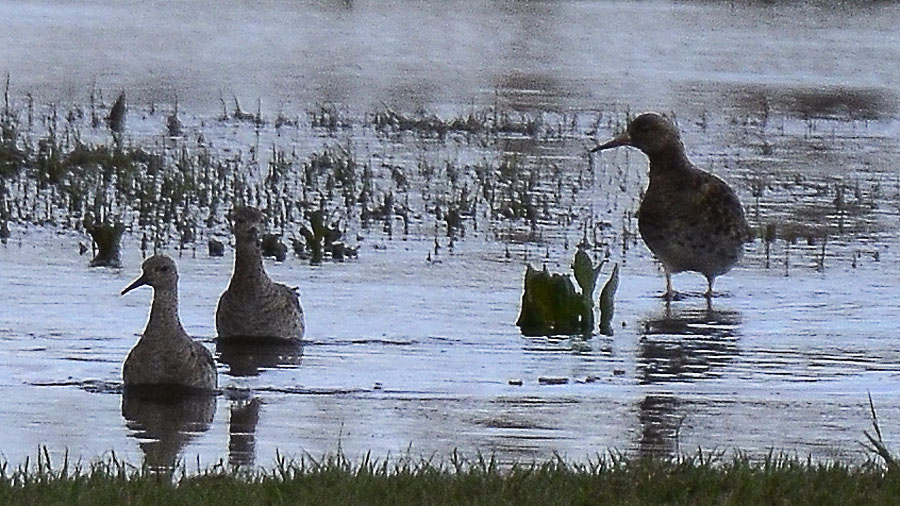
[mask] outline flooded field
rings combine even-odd
[[[0,455],[17,463],[44,444],[52,454],[94,458],[107,452],[160,466],[176,461],[268,465],[276,457],[342,451],[349,456],[493,454],[504,462],[564,456],[578,461],[614,449],[630,455],[737,449],[759,457],[772,450],[854,462],[868,458],[859,443],[870,426],[867,393],[871,392],[889,448],[900,448],[900,364],[898,272],[900,265],[900,119],[896,70],[884,64],[900,57],[896,5],[710,3],[628,2],[464,2],[454,6],[401,2],[266,2],[257,7],[208,5],[220,15],[197,21],[186,6],[157,1],[138,17],[123,3],[0,2],[0,14],[9,20],[0,74],[10,74],[4,118],[4,151],[39,161],[25,169],[0,157],[2,219],[11,233],[0,248],[0,423]],[[637,235],[635,214],[646,180],[646,159],[635,149],[589,155],[588,149],[624,126],[627,116],[648,108],[675,115],[691,160],[732,183],[757,234],[739,267],[716,281],[717,295],[708,306],[702,276],[688,273],[673,278],[684,298],[665,304],[663,273]],[[214,258],[207,254],[208,239],[230,240],[224,211],[242,199],[267,209],[272,230],[291,248],[315,208],[327,214],[359,257],[313,265],[295,255],[266,264],[272,278],[299,287],[309,326],[303,348],[248,356],[215,349],[214,309],[230,275],[233,250]],[[145,324],[151,290],[117,295],[139,272],[143,244],[175,256],[180,271],[181,317],[188,332],[216,352],[222,391],[211,399],[167,405],[122,402],[120,365]],[[526,264],[566,273],[579,242],[595,257],[621,266],[612,338],[525,338],[515,326]],[[117,217],[126,227],[121,268],[88,268],[90,239],[82,224],[90,213]],[[104,120],[123,89],[129,105],[123,133],[111,133]],[[128,153],[129,166],[103,169],[107,152]],[[90,162],[73,165],[65,154],[86,146]]]

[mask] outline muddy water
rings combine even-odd
[[[301,114],[312,104],[329,101],[362,115],[385,102],[402,109],[465,112],[474,104],[511,106],[551,114],[561,111],[582,115],[570,139],[536,145],[516,139],[483,149],[457,143],[437,148],[397,140],[391,159],[401,164],[421,157],[477,159],[505,150],[556,161],[575,174],[590,162],[582,153],[591,135],[608,136],[627,111],[653,108],[676,112],[691,158],[733,182],[754,226],[777,224],[777,237],[768,250],[761,239],[748,246],[744,263],[716,284],[721,294],[707,307],[700,277],[685,273],[674,280],[686,297],[667,306],[657,296],[665,281],[646,249],[627,234],[645,176],[645,160],[635,152],[604,153],[591,161],[597,175],[569,205],[609,222],[600,235],[623,274],[616,300],[615,336],[589,339],[523,339],[514,325],[526,261],[565,272],[582,225],[547,226],[539,242],[508,241],[507,225],[472,234],[435,256],[427,222],[407,239],[366,232],[359,260],[313,268],[296,259],[267,265],[272,277],[300,287],[310,330],[301,354],[290,352],[240,359],[219,353],[221,394],[201,402],[170,405],[124,404],[119,392],[121,363],[145,323],[149,289],[118,297],[141,262],[135,238],[129,238],[123,270],[88,269],[76,250],[81,234],[13,224],[13,236],[0,250],[0,385],[3,456],[16,462],[40,446],[89,458],[108,452],[161,465],[177,459],[269,465],[278,451],[288,456],[343,451],[349,456],[398,454],[495,453],[504,461],[561,455],[580,460],[614,448],[634,454],[737,448],[758,456],[772,450],[854,461],[866,458],[858,444],[869,425],[866,392],[872,392],[889,446],[900,447],[897,266],[900,189],[896,71],[883,63],[897,60],[900,44],[893,32],[900,10],[891,5],[847,10],[830,6],[576,2],[428,4],[345,2],[266,3],[251,10],[236,6],[199,21],[178,5],[0,2],[0,12],[9,20],[1,63],[11,74],[13,96],[32,93],[38,102],[84,103],[92,83],[105,90],[126,89],[135,110],[179,99],[188,127],[227,147],[277,143],[302,150],[336,141],[306,127],[255,141],[251,126],[212,127],[199,119],[217,111],[219,96],[239,95],[247,110],[260,97],[265,113]],[[213,258],[186,250],[180,257],[182,319],[189,332],[215,351],[213,310],[229,274],[231,257]],[[161,117],[146,113],[128,126],[153,143],[162,129]],[[346,132],[364,159],[385,148],[370,132]]]

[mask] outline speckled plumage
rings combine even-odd
[[[264,230],[264,217],[260,211],[251,207],[236,207],[232,213],[235,242],[235,258],[234,269],[229,286],[220,297],[216,313],[216,327],[220,340],[265,341],[290,341],[302,339],[304,332],[304,315],[297,290],[271,280],[265,270],[259,242]]]
[[[142,275],[122,291],[122,295],[139,286],[148,285],[154,289],[149,318],[143,334],[126,358],[123,367],[123,378],[126,390],[155,388],[168,389],[214,390],[217,386],[217,376],[215,364],[211,354],[204,346],[190,338],[182,326],[178,313],[177,269],[174,261],[166,255],[155,255],[145,260],[142,265]]]
[[[639,231],[645,243],[662,264],[666,272],[667,286],[665,296],[670,299],[674,296],[670,274],[685,271],[699,272],[707,278],[708,286],[707,297],[712,297],[714,278],[729,271],[743,256],[743,243],[749,238],[749,230],[740,201],[734,191],[721,178],[695,167],[688,159],[677,128],[671,121],[656,113],[645,113],[635,118],[629,125],[627,131],[604,144],[597,146],[594,151],[620,146],[634,146],[649,157],[649,184],[640,205],[638,220]]]

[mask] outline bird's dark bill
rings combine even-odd
[[[627,132],[622,134],[621,134],[606,142],[597,146],[590,151],[595,152],[607,149],[623,146],[631,146],[631,141],[630,137]]]
[[[142,276],[137,279],[132,283],[121,291],[121,295],[125,295],[128,292],[134,289],[147,284],[147,280]]]

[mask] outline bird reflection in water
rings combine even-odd
[[[689,382],[718,377],[739,353],[737,343],[740,314],[732,310],[714,310],[707,301],[702,307],[686,307],[673,310],[671,304],[667,302],[663,314],[649,317],[641,323],[642,334],[638,347],[638,378],[642,384],[661,384],[675,382]],[[636,405],[641,430],[638,451],[641,456],[664,457],[677,455],[680,451],[678,443],[679,434],[685,415],[683,402],[673,395],[648,395]]]
[[[171,472],[175,468],[180,454],[188,443],[199,434],[208,430],[213,421],[216,408],[216,397],[212,394],[207,395],[171,396],[122,395],[122,415],[126,422],[126,426],[132,431],[130,435],[139,441],[139,445],[144,455],[145,464],[149,470],[160,472]]]
[[[718,376],[722,371],[739,353],[737,342],[740,314],[732,310],[714,310],[708,304],[701,308],[684,308],[673,311],[670,304],[666,304],[665,313],[660,316],[652,316],[642,322],[642,334],[638,349],[638,375],[642,384],[694,381]]]
[[[259,398],[254,397],[247,399],[232,399],[230,408],[228,457],[229,465],[233,467],[252,466],[255,460],[255,437],[256,429],[259,419],[259,414],[262,403]]]
[[[287,342],[259,342],[228,341],[218,340],[216,348],[217,361],[228,366],[227,374],[234,377],[258,376],[263,370],[299,367],[302,359],[302,342],[298,340]],[[231,398],[229,428],[229,464],[234,467],[253,466],[255,459],[255,436],[262,400],[248,395]]]
[[[258,376],[262,370],[279,368],[294,368],[299,367],[302,357],[302,344],[299,340],[287,342],[246,343],[241,341],[229,342],[218,340],[216,347],[216,353],[218,361],[228,366],[227,374],[236,377]]]
[[[678,436],[684,416],[677,412],[680,402],[676,397],[668,395],[649,395],[637,404],[640,427],[640,439],[638,443],[638,452],[640,457],[666,457],[678,455],[680,449],[678,445]]]

